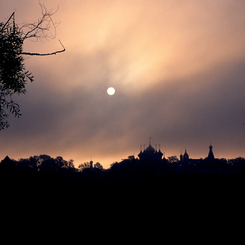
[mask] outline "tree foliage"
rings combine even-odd
[[[21,159],[18,161],[16,161],[17,169],[22,172],[60,172],[75,171],[74,162],[72,159],[68,161],[65,160],[60,156],[53,158],[51,156],[43,154],[44,155],[37,156],[33,156],[29,158],[25,159]]]
[[[25,40],[30,39],[38,40],[44,38],[55,38],[55,34],[50,36],[48,33],[52,26],[55,31],[56,25],[52,20],[52,16],[55,12],[48,11],[44,6],[40,4],[42,13],[42,17],[33,23],[25,24],[20,27],[15,23],[15,13],[14,11],[7,21],[8,22],[0,22],[0,131],[8,127],[9,127],[8,118],[8,112],[17,117],[21,116],[19,104],[13,100],[13,95],[16,94],[18,95],[26,93],[26,84],[28,81],[32,82],[34,77],[33,77],[32,73],[26,70],[24,63],[24,55],[29,55],[44,56],[57,54],[65,51],[65,49],[61,42],[60,43],[64,49],[49,53],[39,53],[23,52],[23,45]]]

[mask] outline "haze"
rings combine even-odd
[[[0,158],[7,156],[16,159],[47,153],[53,157],[60,156],[67,160],[74,159],[76,166],[83,162],[90,161],[92,156],[94,162],[99,161],[106,169],[112,163],[133,154],[138,155],[141,145],[148,145],[148,137],[152,137],[152,145],[161,144],[161,150],[166,156],[177,155],[186,148],[191,158],[207,157],[208,147],[211,140],[215,157],[231,158],[244,155],[245,110],[245,14],[245,0],[167,0],[163,1],[159,0],[92,0],[88,1],[74,0],[42,1],[49,10],[60,8],[53,17],[54,21],[60,23],[56,31],[56,39],[25,43],[24,50],[32,52],[49,52],[61,49],[58,39],[64,44],[67,52],[55,56],[43,57],[30,57],[25,61],[27,69],[31,71],[35,77],[35,81],[27,86],[27,94],[16,98],[22,109],[21,119],[10,117],[11,127],[1,132],[0,147]],[[20,24],[35,21],[41,15],[39,1],[27,0],[0,0],[0,22],[6,21],[14,10],[16,14],[16,22]],[[116,90],[115,96],[107,96],[106,89],[111,86]]]

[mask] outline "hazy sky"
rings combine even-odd
[[[167,156],[178,155],[186,148],[191,158],[207,157],[208,147],[211,140],[215,157],[231,158],[245,155],[245,95],[245,0],[240,0],[103,0],[42,0],[48,10],[56,10],[59,5],[59,11],[53,16],[53,20],[60,23],[56,31],[56,39],[42,42],[25,42],[24,51],[41,52],[50,52],[61,49],[58,39],[66,46],[66,52],[55,56],[43,57],[30,57],[25,60],[26,68],[32,72],[36,80],[27,86],[28,94],[16,97],[22,109],[21,119],[10,117],[10,128],[0,132],[0,160],[7,156],[16,159],[42,154],[47,154],[53,157],[60,156],[67,160],[74,159],[76,165],[91,160],[91,155],[94,162],[100,161],[106,169],[112,163],[133,154],[137,155],[142,144],[148,145],[148,138],[152,136],[152,145],[161,144],[161,149]],[[39,2],[35,0],[0,0],[0,21],[5,22],[14,10],[18,24],[36,21],[41,15]],[[110,85],[116,89],[115,95],[109,96],[105,92]]]

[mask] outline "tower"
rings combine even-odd
[[[91,169],[93,169],[93,164],[92,157],[91,155],[90,168]]]
[[[211,144],[210,143],[209,149],[209,153],[207,158],[210,160],[213,160],[214,159],[214,155],[212,149],[213,148]]]
[[[183,161],[189,161],[189,155],[187,154],[187,150],[185,148],[185,152],[183,156]]]

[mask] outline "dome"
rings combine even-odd
[[[155,150],[151,145],[151,143],[146,149],[145,151],[148,152],[155,152]]]

